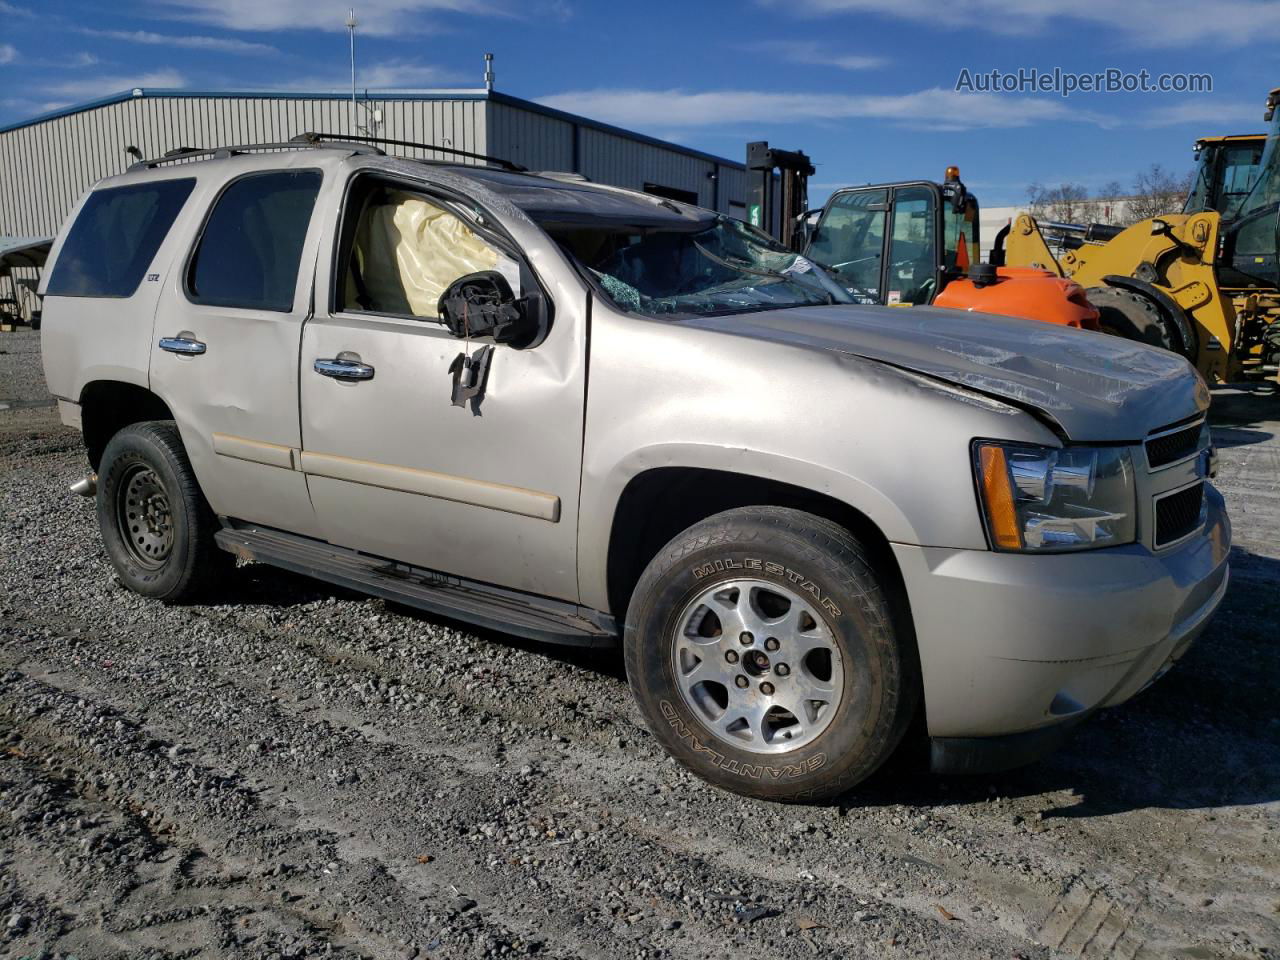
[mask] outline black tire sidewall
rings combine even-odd
[[[100,464],[96,510],[100,529],[108,556],[125,586],[135,592],[152,598],[169,599],[183,594],[194,570],[201,503],[192,503],[186,491],[191,488],[189,465],[176,459],[156,435],[166,427],[145,423],[127,427],[115,435],[107,445]],[[148,568],[138,563],[128,545],[124,543],[117,524],[116,513],[121,484],[130,467],[143,464],[154,470],[168,498],[174,530],[174,541],[168,557],[158,568]]]
[[[1087,290],[1086,295],[1100,312],[1099,325],[1103,332],[1170,351],[1194,362],[1183,342],[1184,336],[1177,323],[1166,316],[1159,306],[1144,296],[1125,290],[1107,287],[1094,287]]]
[[[701,537],[694,549],[665,551],[640,580],[628,619],[625,642],[628,677],[648,724],[666,749],[706,780],[736,792],[769,799],[796,801],[825,799],[846,789],[876,770],[901,737],[903,666],[885,599],[869,570],[833,575],[832,566],[850,558],[833,556],[807,539],[770,529],[767,537],[746,541]],[[741,750],[712,735],[685,703],[677,689],[670,647],[681,615],[694,598],[716,583],[748,578],[773,583],[791,593],[804,593],[838,640],[845,691],[835,716],[821,735],[802,747],[778,755]]]

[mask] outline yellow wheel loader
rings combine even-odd
[[[1147,219],[1128,227],[1041,222],[1022,212],[997,236],[991,262],[1005,265],[1041,267],[1078,282],[1100,314],[1100,327],[1109,332],[1158,345],[1187,357],[1209,382],[1228,382],[1249,374],[1274,373],[1280,361],[1280,277],[1277,264],[1280,229],[1280,91],[1277,87],[1268,98],[1265,119],[1270,125],[1267,135],[1204,138],[1196,143],[1197,171],[1184,211]]]

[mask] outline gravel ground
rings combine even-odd
[[[934,778],[921,771],[909,751],[838,806],[784,807],[740,799],[706,786],[665,758],[638,720],[616,655],[544,648],[425,616],[256,565],[238,568],[213,606],[163,607],[122,590],[103,555],[90,504],[65,490],[86,469],[77,434],[60,426],[40,379],[36,335],[0,334],[0,955],[16,957],[717,957],[1156,958],[1280,958],[1280,437],[1280,398],[1270,391],[1224,392],[1215,404],[1221,475],[1238,534],[1233,586],[1213,627],[1170,676],[1122,708],[1094,718],[1055,756],[1017,773],[983,778]]]

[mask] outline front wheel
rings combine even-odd
[[[721,513],[686,530],[663,549],[644,572],[634,594],[627,619],[625,650],[628,679],[649,727],[672,755],[704,779],[737,793],[780,801],[814,801],[838,796],[872,773],[895,750],[911,718],[918,694],[918,675],[912,640],[895,626],[885,585],[872,568],[861,545],[843,528],[813,515],[785,508],[751,507]]]

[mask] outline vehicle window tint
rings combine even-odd
[[[440,296],[452,282],[467,274],[495,269],[504,273],[518,294],[519,267],[478,236],[462,219],[421,195],[375,185],[368,196],[347,255],[340,302],[343,309],[437,320]]]
[[[193,188],[195,179],[177,179],[96,190],[86,201],[64,241],[47,286],[47,296],[128,298],[134,294],[155,254]]]
[[[318,171],[283,171],[248,176],[233,182],[220,196],[206,224],[190,268],[188,287],[191,299],[197,303],[241,308],[289,311],[293,305],[302,250],[322,176]]]

